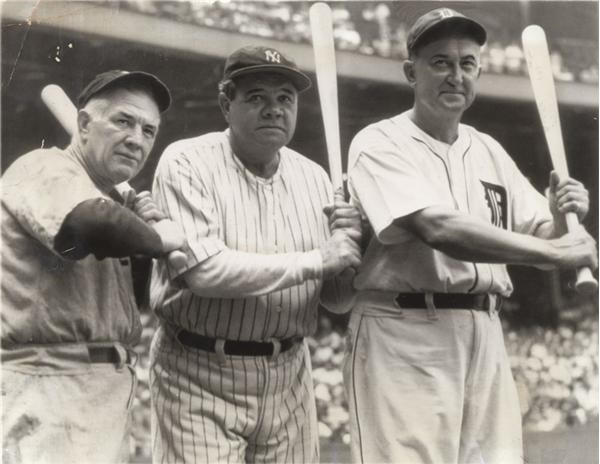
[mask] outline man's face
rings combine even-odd
[[[144,91],[138,90],[117,89],[104,96],[99,97],[97,102],[92,102],[88,112],[89,116],[85,123],[80,124],[80,132],[83,143],[83,153],[86,161],[93,171],[103,181],[115,184],[131,179],[142,169],[154,144],[160,121],[160,112],[153,98]]]
[[[418,52],[414,60],[414,80],[415,102],[417,106],[424,106],[433,114],[442,116],[449,113],[462,113],[471,105],[475,98],[476,92],[475,85],[480,73],[480,45],[472,39],[467,37],[446,37],[424,45]]]
[[[297,91],[290,81],[280,74],[267,73],[263,74],[252,74],[238,78],[235,82],[236,88],[235,97],[222,103],[222,108],[226,119],[229,124],[231,133],[239,147],[247,147],[249,151],[269,155],[278,150],[289,142],[293,136],[296,125],[298,101],[298,95]]]

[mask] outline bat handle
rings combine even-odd
[[[589,295],[595,293],[598,288],[598,283],[589,267],[584,267],[577,269],[575,287],[578,293],[585,295]],[[568,231],[572,231],[579,227],[579,222],[576,214],[572,212],[568,212],[565,216]]]

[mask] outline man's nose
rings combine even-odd
[[[463,71],[460,66],[458,64],[451,67],[448,78],[450,82],[456,85],[462,83],[463,79]]]
[[[129,146],[137,148],[142,146],[143,135],[141,126],[137,125],[130,128],[127,135],[126,142]]]
[[[270,117],[280,117],[283,115],[283,111],[281,105],[277,102],[271,102],[266,105],[265,108],[264,112],[265,116]]]

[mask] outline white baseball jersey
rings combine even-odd
[[[371,241],[354,284],[358,290],[382,290],[409,292],[498,293],[508,297],[513,289],[505,264],[474,263],[457,260],[440,251],[431,248],[412,233],[393,224],[393,220],[431,206],[442,205],[464,212],[504,229],[531,235],[541,223],[552,219],[546,199],[534,189],[502,147],[491,137],[463,124],[459,125],[457,140],[451,145],[436,140],[417,127],[405,113],[377,122],[360,131],[351,144],[349,156],[349,189],[353,199],[367,216],[378,239]]]
[[[328,226],[322,209],[332,198],[331,185],[326,173],[320,166],[288,148],[281,148],[278,171],[270,178],[266,179],[253,175],[232,152],[228,138],[228,130],[176,142],[166,149],[158,165],[153,192],[158,204],[169,217],[182,226],[189,246],[188,269],[226,248],[261,254],[305,252],[317,249],[329,236]],[[160,318],[190,331],[211,337],[238,340],[262,340],[310,335],[316,328],[321,279],[312,279],[286,289],[255,297],[238,298],[232,288],[231,298],[223,299],[200,297],[170,281],[165,264],[159,261],[152,275],[151,302]]]

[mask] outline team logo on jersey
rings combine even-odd
[[[481,181],[484,188],[486,201],[489,209],[490,209],[491,223],[496,226],[507,229],[506,219],[507,215],[507,197],[506,190],[503,186]]]

